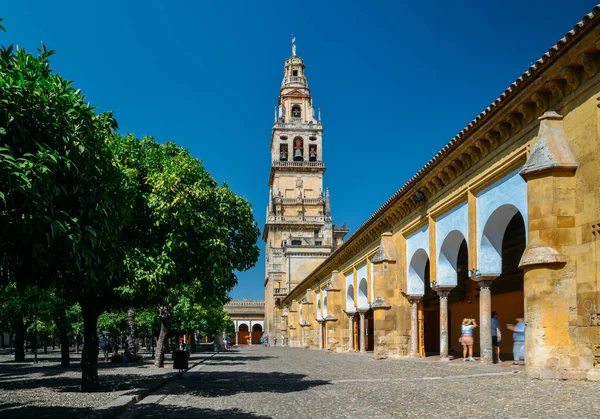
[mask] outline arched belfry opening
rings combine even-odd
[[[288,161],[288,144],[280,144],[280,161]]]
[[[302,113],[301,106],[297,104],[296,104],[292,106],[291,111],[291,117],[293,122],[300,122],[302,117]]]
[[[315,144],[310,144],[309,149],[309,161],[317,161],[317,145]]]
[[[294,150],[294,161],[303,161],[304,151],[304,143],[302,138],[300,137],[296,137],[293,144]]]

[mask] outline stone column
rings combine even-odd
[[[366,337],[365,324],[365,312],[368,310],[362,309],[359,310],[360,322],[360,334],[359,338],[360,352],[362,353],[366,353],[366,342],[365,335]]]
[[[434,289],[440,298],[440,361],[449,361],[448,352],[448,345],[449,341],[448,334],[448,297],[450,292],[453,287],[445,287],[441,286]]]
[[[319,349],[323,349],[325,345],[324,345],[323,326],[324,321],[325,320],[321,319],[316,321],[318,321],[318,325],[319,331],[318,329],[319,341]]]
[[[411,305],[411,340],[410,355],[411,357],[420,358],[419,348],[418,329],[418,304],[422,296],[420,295],[409,295],[408,298]]]
[[[348,352],[352,352],[354,351],[353,346],[354,337],[353,336],[353,319],[355,312],[347,311],[346,313],[348,317],[349,321],[348,326],[349,324],[348,331]]]
[[[472,278],[474,282],[476,282],[480,288],[480,320],[479,324],[480,342],[480,359],[482,363],[491,364],[493,363],[493,353],[491,333],[491,293],[490,288],[497,275],[480,275]]]

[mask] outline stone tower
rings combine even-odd
[[[292,44],[292,57],[286,60],[271,139],[271,168],[269,180],[270,195],[267,210],[267,219],[263,232],[266,250],[265,313],[265,332],[270,338],[288,336],[284,320],[281,316],[279,302],[341,244],[347,231],[344,227],[336,229],[332,222],[329,191],[323,189],[323,176],[325,169],[323,158],[323,131],[319,110],[316,115],[305,71],[304,60],[296,55],[296,45]]]

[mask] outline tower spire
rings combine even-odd
[[[292,56],[296,57],[296,47],[295,43],[296,39],[292,34]]]

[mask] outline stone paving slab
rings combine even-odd
[[[481,418],[597,418],[600,414],[600,384],[591,382],[530,380],[518,369],[511,369],[474,363],[446,363],[417,360],[376,360],[367,356],[355,354],[333,354],[321,351],[290,348],[266,348],[256,346],[218,355],[186,374],[183,380],[174,380],[153,394],[157,402],[140,403],[129,409],[121,418],[155,417],[260,418],[382,418],[399,417],[422,418],[474,417]]]

